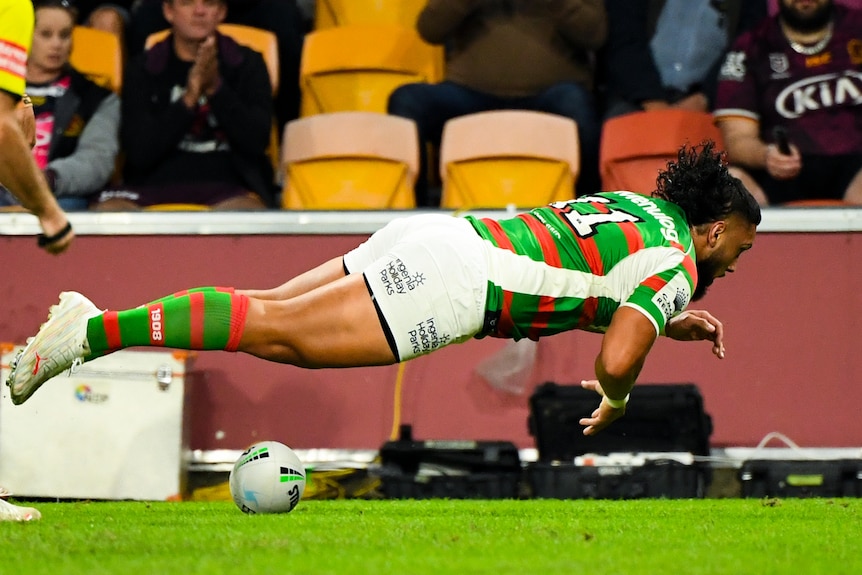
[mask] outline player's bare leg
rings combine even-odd
[[[362,274],[351,274],[286,300],[263,300],[236,293],[228,288],[208,287],[191,289],[128,310],[103,312],[84,296],[75,292],[63,292],[58,305],[52,307],[48,320],[13,361],[7,381],[14,404],[24,403],[44,382],[76,365],[127,347],[154,346],[181,349],[241,351],[272,361],[307,367],[341,367],[392,364],[395,359]]]
[[[236,290],[238,294],[242,294],[252,298],[264,300],[286,300],[307,293],[314,289],[345,277],[343,257],[339,256],[297,276],[275,288],[261,290],[257,289]]]
[[[342,277],[298,296],[276,301],[250,298],[243,334],[239,343],[238,350],[269,360],[308,368],[383,365],[395,363],[396,359],[388,343],[376,309],[369,293],[362,273],[346,276]]]

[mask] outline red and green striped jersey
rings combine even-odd
[[[682,210],[674,203],[630,192],[604,192],[539,208],[504,221],[467,216],[479,235],[498,248],[489,259],[489,278],[486,317],[491,318],[481,336],[539,339],[543,336],[574,329],[604,332],[619,306],[630,306],[642,312],[662,334],[668,319],[682,311],[689,303],[697,281],[694,249],[688,224]]]

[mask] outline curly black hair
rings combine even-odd
[[[716,151],[714,142],[709,139],[696,146],[684,146],[678,151],[677,160],[668,162],[666,170],[660,171],[656,181],[657,189],[651,195],[677,204],[684,212],[690,226],[695,227],[720,220],[734,213],[738,214],[751,224],[758,225],[761,221],[761,210],[756,201],[740,181],[728,172],[724,152]]]

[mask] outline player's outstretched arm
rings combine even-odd
[[[74,236],[65,213],[59,206],[33,159],[20,124],[15,102],[9,94],[0,91],[0,167],[0,181],[20,200],[22,205],[38,217],[43,233],[40,246],[50,253],[60,253],[68,247]]]
[[[600,431],[625,414],[625,403],[657,335],[654,325],[641,311],[623,305],[616,311],[603,339],[601,350],[596,359],[595,368],[597,379],[582,382],[583,387],[597,392],[602,398],[598,408],[587,418],[581,419],[579,423],[585,426],[584,435],[592,435]]]
[[[668,321],[665,330],[666,336],[679,341],[695,341],[708,340],[713,342],[712,353],[722,360],[725,356],[723,324],[706,310],[686,310]]]

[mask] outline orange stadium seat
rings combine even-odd
[[[710,113],[675,109],[667,109],[632,113],[608,119],[604,124],[601,139],[599,164],[603,190],[625,190],[648,194],[655,190],[658,172],[666,166],[667,162],[676,159],[680,147],[684,144],[697,145],[708,139],[716,142],[718,148],[724,149],[721,134]]]
[[[375,112],[352,112],[348,111],[313,115],[292,121],[285,126],[282,148],[283,152],[284,180],[281,205],[286,209],[340,209],[351,210],[374,209],[410,209],[415,207],[414,186],[418,170],[418,138],[415,124],[410,120]]]
[[[411,28],[415,27],[420,11],[427,5],[427,0],[315,0],[314,29],[319,30],[333,27],[356,24],[399,24]]]
[[[305,38],[300,69],[300,85],[302,93],[301,116],[341,111],[359,111],[386,112],[387,100],[393,90],[403,84],[417,82],[436,82],[443,78],[443,49],[425,43],[415,30],[396,25],[349,25],[310,32]]]
[[[498,208],[514,205],[519,208],[539,206],[555,201],[571,199],[574,195],[576,182],[580,171],[579,146],[576,123],[571,119],[547,113],[517,110],[500,110],[473,114],[454,118],[445,124],[440,147],[440,173],[443,184],[441,207],[453,209]]]
[[[803,207],[807,208],[812,207],[850,207],[855,205],[851,203],[840,199],[803,199],[799,200],[795,200],[783,203],[778,205],[782,207]]]
[[[70,54],[70,63],[73,67],[96,83],[117,93],[121,92],[123,73],[123,53],[118,36],[111,33],[83,26],[74,26],[72,33],[72,50]]]

